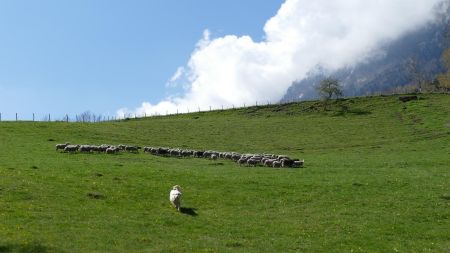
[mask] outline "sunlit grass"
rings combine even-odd
[[[0,252],[277,252],[300,251],[331,252],[448,252],[450,248],[450,183],[450,95],[422,95],[420,100],[402,103],[395,97],[356,98],[332,103],[327,112],[319,101],[281,105],[94,124],[60,123],[0,123]],[[258,152],[284,154],[305,160],[305,169],[280,169],[240,167],[229,161],[213,161],[202,159],[181,159],[157,157],[146,154],[68,154],[56,152],[53,145],[68,141],[72,143],[149,145],[250,153]],[[184,213],[175,212],[168,200],[168,192],[174,184],[182,185]]]

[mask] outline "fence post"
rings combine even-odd
[[[68,123],[69,119],[68,114],[66,114],[66,123]]]
[[[16,121],[18,121],[18,113],[16,113]]]
[[[47,121],[51,122],[51,116],[49,112],[49,117],[48,118],[49,120]]]
[[[33,113],[33,123],[35,120],[35,113]]]
[[[0,122],[2,119],[2,115],[0,111]]]

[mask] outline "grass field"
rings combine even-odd
[[[333,102],[326,112],[321,102],[310,102],[122,121],[90,124],[74,123],[0,122],[0,252],[450,252],[450,94],[420,95],[420,100],[401,103],[396,96],[384,97],[356,98]],[[152,156],[147,154],[68,154],[56,152],[53,145],[66,142],[85,144],[129,144],[257,153],[275,153],[305,159],[305,167],[300,169],[281,169],[240,167],[229,161],[212,161],[204,159],[178,159]],[[168,202],[168,193],[174,184],[182,185],[184,213],[178,213]]]

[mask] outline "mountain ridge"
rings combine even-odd
[[[388,92],[397,87],[401,87],[414,83],[414,74],[419,74],[427,80],[432,81],[440,74],[444,73],[447,69],[441,58],[449,43],[448,37],[449,29],[449,12],[447,8],[446,14],[441,14],[437,21],[417,30],[409,32],[397,40],[387,43],[380,48],[375,55],[368,60],[351,67],[345,67],[334,71],[330,71],[318,66],[307,74],[305,78],[293,82],[281,100],[283,102],[314,99],[318,97],[314,88],[322,79],[330,76],[339,80],[342,84],[345,96],[361,96]]]

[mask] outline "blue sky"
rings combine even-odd
[[[178,67],[186,64],[206,28],[211,32],[213,38],[231,34],[239,36],[249,35],[256,41],[264,40],[263,26],[270,17],[274,16],[284,1],[280,0],[263,1],[259,0],[147,0],[114,1],[110,0],[35,1],[11,0],[2,0],[0,4],[0,109],[3,119],[12,119],[17,111],[20,118],[31,118],[32,112],[41,117],[48,112],[58,118],[66,114],[73,115],[89,110],[95,113],[114,115],[120,107],[137,107],[144,101],[156,103],[175,91],[166,89],[166,84]]]
[[[139,115],[193,110],[248,105],[257,103],[277,102],[283,97],[293,81],[302,79],[319,66],[330,73],[368,61],[375,55],[382,55],[382,45],[435,21],[436,14],[444,9],[442,4],[450,0],[370,0],[364,1],[332,0],[156,0],[38,0],[1,0],[0,5],[0,110],[3,119],[14,119],[16,111],[21,119],[31,119],[33,112],[39,120],[49,113],[58,120],[68,113],[70,117],[88,110],[94,113],[109,116],[135,114]],[[178,69],[180,78],[172,78]]]

